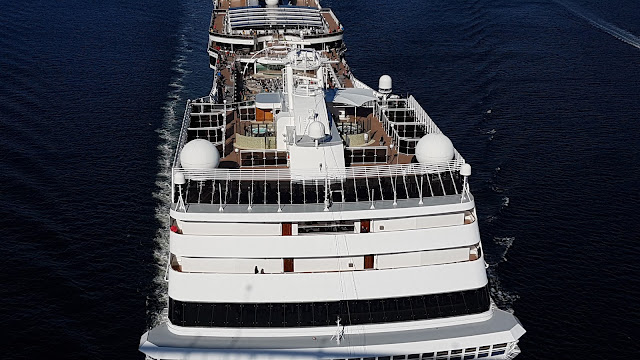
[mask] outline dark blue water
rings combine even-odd
[[[636,330],[639,319],[640,277],[635,245],[640,238],[640,222],[636,213],[640,197],[640,1],[618,0],[526,1],[522,0],[430,1],[324,1],[323,5],[332,7],[347,29],[348,60],[356,76],[374,86],[383,72],[393,76],[396,93],[413,93],[473,166],[472,185],[476,197],[496,301],[515,312],[528,331],[521,341],[522,359],[595,359],[632,358],[640,352]],[[205,47],[211,3],[207,1],[4,1],[0,29],[0,177],[3,271],[0,292],[0,325],[5,358],[140,359],[137,349],[139,337],[155,320],[161,304],[165,222],[166,170],[185,100],[207,94],[211,80]]]

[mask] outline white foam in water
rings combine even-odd
[[[640,37],[633,34],[591,14],[573,4],[562,1],[555,1],[564,7],[575,15],[585,20],[595,27],[630,45],[640,49]]]
[[[170,182],[171,169],[174,149],[177,143],[177,137],[184,108],[183,89],[184,76],[188,71],[184,68],[187,56],[180,54],[188,51],[184,33],[180,37],[177,51],[179,55],[174,60],[174,66],[172,70],[177,74],[169,85],[170,90],[167,94],[167,101],[163,107],[164,114],[162,127],[156,130],[160,139],[160,144],[158,148],[160,155],[158,162],[160,169],[156,179],[157,191],[152,195],[158,200],[159,204],[156,209],[156,218],[160,224],[155,239],[157,245],[154,254],[158,271],[155,280],[155,294],[147,301],[147,305],[152,326],[155,326],[166,320],[167,313],[155,310],[165,308],[167,300],[167,285],[164,279],[168,262],[169,240],[168,230],[170,225],[169,210],[171,189]]]
[[[491,296],[500,308],[513,313],[512,304],[518,299],[518,295],[509,292],[502,287],[499,276],[497,274],[497,267],[502,263],[507,261],[506,255],[513,244],[515,240],[515,237],[494,237],[493,242],[499,246],[503,247],[503,251],[498,261],[494,263],[488,263],[487,273],[491,281]]]
[[[509,197],[506,197],[506,196],[502,198],[502,208],[508,207],[509,205],[509,201],[510,201]]]

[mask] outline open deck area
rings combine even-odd
[[[212,13],[210,28],[210,33],[226,36],[252,38],[256,36],[288,33],[298,35],[302,32],[306,36],[312,37],[322,35],[338,33],[342,31],[341,24],[330,9],[323,9],[316,2],[311,0],[291,1],[278,7],[259,7],[250,0],[219,0]]]

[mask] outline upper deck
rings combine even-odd
[[[322,8],[317,1],[306,0],[294,1],[283,0],[278,6],[260,6],[258,1],[246,0],[217,0],[212,13],[209,32],[210,36],[209,52],[215,52],[221,50],[234,50],[240,48],[247,50],[261,50],[267,42],[282,41],[304,42],[308,44],[321,44],[342,39],[343,27],[330,9]]]
[[[264,6],[250,0],[218,0],[212,15],[209,49],[216,75],[211,95],[188,102],[174,162],[172,198],[174,209],[200,211],[215,207],[216,211],[251,211],[258,208],[268,212],[289,212],[301,205],[309,211],[355,210],[365,203],[368,208],[375,208],[378,201],[404,206],[403,200],[420,199],[413,205],[442,204],[442,199],[426,202],[426,198],[448,198],[447,202],[470,200],[464,177],[460,173],[464,160],[413,97],[403,98],[391,95],[391,79],[387,77],[388,85],[376,91],[353,77],[344,57],[346,48],[342,42],[342,26],[329,9],[322,9],[316,1],[280,1],[279,6]],[[185,144],[206,139],[218,152],[214,167],[205,169],[183,164],[182,153]],[[415,156],[417,143],[427,135],[443,136],[450,148],[446,157],[432,163],[421,161]],[[340,38],[325,38],[320,44],[309,40],[336,35]]]
[[[341,211],[436,205],[472,200],[460,170],[465,161],[456,150],[451,160],[437,164],[420,164],[415,159],[415,144],[424,134],[441,132],[437,126],[413,98],[378,101],[361,106],[341,106],[334,124],[343,142],[344,167],[320,169],[291,169],[291,153],[286,149],[278,149],[276,143],[276,124],[255,101],[226,104],[214,104],[209,97],[188,102],[173,168],[174,177],[184,177],[184,183],[173,185],[174,209],[182,211],[211,212],[242,212]],[[216,169],[186,169],[181,166],[180,151],[184,144],[195,139],[206,139],[216,145],[222,157]]]

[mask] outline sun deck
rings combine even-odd
[[[406,164],[411,163],[416,142],[427,133],[440,133],[438,128],[414,99],[410,97],[372,105],[356,106],[332,103],[327,104],[336,121],[335,124],[344,142],[346,151],[345,160],[349,166],[379,164]],[[183,125],[183,133],[180,139],[181,145],[191,140],[200,138],[209,140],[220,148],[222,155],[221,167],[226,168],[257,167],[286,167],[286,151],[278,151],[276,146],[273,109],[262,109],[253,101],[227,104],[215,104],[211,98],[207,97],[188,102]],[[462,158],[456,151],[456,160]]]
[[[322,8],[314,1],[309,0],[299,1],[291,1],[286,5],[273,8],[255,6],[258,4],[248,0],[218,0],[212,14],[209,33],[220,36],[244,38],[249,39],[267,35],[286,34],[303,35],[310,38],[327,35],[342,33],[342,26],[331,10]]]

